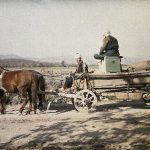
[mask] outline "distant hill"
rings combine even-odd
[[[23,58],[17,55],[11,54],[10,54],[8,55],[0,55],[0,59],[18,59]]]
[[[61,57],[57,56],[59,57],[47,57],[39,59],[40,61],[53,62],[58,62],[65,61],[66,64],[75,64],[76,62],[76,61],[73,55],[68,55],[70,56],[65,56]],[[83,61],[87,63],[88,64],[92,64],[97,63],[97,61],[93,59],[95,58],[92,56],[82,56]]]
[[[66,65],[71,65],[76,63],[73,55],[60,57],[60,56],[40,58],[34,57],[22,57],[14,54],[10,54],[8,55],[0,55],[0,65],[7,66],[61,66],[62,61],[64,61]],[[124,56],[122,59],[122,63],[125,64],[131,64],[140,61],[144,60],[148,60],[149,58],[149,56],[145,57],[128,57]],[[97,59],[96,61],[93,57],[93,55],[89,56],[82,56],[84,62],[85,62],[89,65],[97,64]]]
[[[44,62],[36,61],[21,59],[0,59],[0,66],[7,67],[48,67],[57,66],[61,66],[61,64],[59,63],[52,63]]]

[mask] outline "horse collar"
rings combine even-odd
[[[4,92],[8,92],[7,91],[3,86],[3,82],[2,84],[3,81],[2,80],[3,76],[6,71],[4,69],[0,75],[0,89],[4,90]]]
[[[2,79],[3,76],[6,71],[4,69],[0,75],[0,79]]]

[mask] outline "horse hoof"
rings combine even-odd
[[[21,108],[19,111],[21,115],[23,111],[23,110]]]
[[[43,108],[44,110],[43,105],[39,104],[38,107],[39,110],[43,110]]]
[[[29,109],[26,113],[26,115],[30,114],[30,113]]]
[[[6,113],[2,111],[1,113],[2,115]]]

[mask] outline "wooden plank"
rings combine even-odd
[[[38,91],[38,94],[44,94],[47,95],[45,94],[54,95],[58,95],[58,92],[48,91]]]
[[[89,75],[89,79],[93,81],[94,88],[98,88],[102,86],[110,86],[114,87],[116,86],[123,85],[127,86],[128,85],[132,85],[143,84],[143,86],[146,84],[150,84],[150,72],[139,72],[137,73],[112,73],[102,74],[98,75],[92,74]]]

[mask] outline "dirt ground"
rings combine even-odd
[[[82,113],[75,111],[71,104],[53,104],[48,112],[39,112],[38,114],[22,115],[18,112],[20,105],[9,105],[7,108],[7,113],[3,115],[0,115],[0,149],[8,149],[12,150],[19,149],[34,149],[38,150],[42,149],[46,150],[49,149],[60,150],[64,149],[91,150],[107,150],[111,149],[118,150],[127,149],[146,150],[150,149],[150,107],[145,105],[143,102],[133,102],[121,101],[119,102],[103,104],[98,104],[95,111],[86,113]]]

